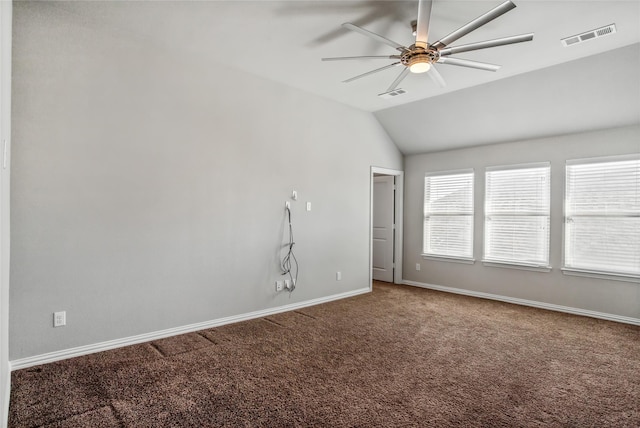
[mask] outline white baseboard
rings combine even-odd
[[[11,363],[7,361],[7,373],[5,385],[0,385],[0,389],[3,393],[2,397],[0,397],[0,427],[5,428],[8,426],[9,404],[10,400],[11,386]]]
[[[10,361],[9,366],[12,371],[75,357],[108,350],[155,340],[238,322],[267,316],[342,299],[370,292],[372,290],[368,287],[356,290],[283,306],[203,322],[134,336],[83,346],[53,352]]]
[[[582,309],[523,299],[463,289],[443,286],[430,284],[407,280],[403,280],[402,284],[413,286],[447,292],[481,298],[505,302],[544,309],[578,315],[618,322],[635,325],[640,325],[640,319]]]

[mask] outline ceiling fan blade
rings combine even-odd
[[[476,50],[501,46],[511,44],[529,41],[533,40],[534,33],[519,35],[479,42],[447,48],[441,50],[439,55],[445,56],[458,53]]]
[[[389,65],[370,71],[356,76],[343,81],[343,83],[347,83],[352,81],[372,74],[391,68],[400,64],[402,63],[398,61]]]
[[[391,55],[387,56],[362,56],[340,57],[333,57],[323,58],[320,60],[325,61],[331,61],[348,60],[371,59],[400,59],[400,55]]]
[[[416,46],[426,48],[428,44],[428,36],[430,19],[432,7],[432,0],[419,0],[418,11],[418,15],[416,29]]]
[[[397,88],[397,87],[401,82],[407,75],[409,73],[409,69],[410,68],[406,67],[405,68],[392,83],[389,87],[386,92],[392,91],[393,90]]]
[[[345,28],[354,31],[371,38],[377,41],[388,45],[400,51],[404,51],[408,49],[398,43],[384,37],[348,22],[341,25]]]
[[[437,62],[442,64],[446,64],[466,67],[484,70],[487,71],[497,71],[502,66],[492,64],[462,59],[457,58],[445,57],[441,57]]]
[[[467,34],[484,25],[496,18],[516,7],[510,0],[508,0],[495,8],[475,19],[439,40],[432,44],[432,47],[439,50]]]
[[[432,64],[430,68],[427,72],[427,75],[437,84],[441,87],[443,88],[446,86],[446,82],[444,80],[442,76],[437,70],[433,64]]]

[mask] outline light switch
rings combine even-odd
[[[306,211],[311,211],[311,202],[307,202],[306,205]]]

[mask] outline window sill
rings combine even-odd
[[[603,279],[636,283],[640,283],[640,276],[637,276],[629,274],[622,274],[607,272],[584,270],[580,269],[566,268],[561,268],[563,274],[572,276],[576,276],[592,278]]]
[[[552,270],[552,266],[546,266],[522,264],[513,263],[487,260],[483,260],[482,262],[484,266],[514,269],[530,271],[541,272],[549,272]]]
[[[468,264],[474,264],[476,260],[472,258],[454,257],[442,256],[426,254],[422,254],[422,258],[426,260],[440,261],[445,262],[457,263]]]

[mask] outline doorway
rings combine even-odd
[[[375,280],[396,283],[402,283],[402,243],[403,175],[402,171],[376,167],[371,167],[371,174],[370,234],[370,284]]]

